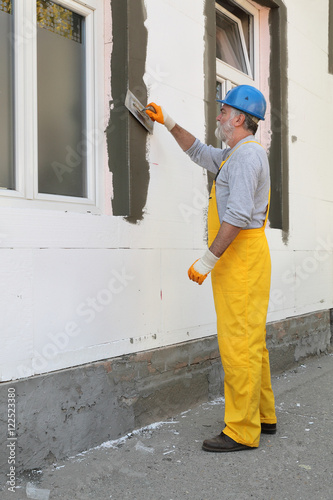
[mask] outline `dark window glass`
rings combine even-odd
[[[0,189],[15,189],[14,162],[14,100],[13,91],[14,87],[13,76],[13,47],[12,43],[13,25],[12,2],[8,0],[2,0],[0,3],[0,102],[1,115],[0,126]]]
[[[87,158],[85,103],[85,57],[84,34],[84,18],[52,1],[39,0],[37,4],[37,77],[38,99],[38,187],[40,193],[80,197],[86,197]]]

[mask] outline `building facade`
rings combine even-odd
[[[186,407],[203,398],[220,394],[222,375],[217,348],[215,315],[209,279],[199,288],[187,278],[187,270],[207,246],[206,219],[210,179],[206,172],[191,162],[164,127],[156,125],[150,135],[123,105],[129,88],[144,105],[151,100],[161,104],[174,119],[202,141],[218,146],[214,134],[217,110],[216,100],[237,84],[248,83],[262,90],[268,103],[267,119],[260,125],[257,137],[269,152],[272,186],[272,202],[267,234],[272,256],[272,283],[267,329],[273,369],[284,369],[304,356],[325,351],[330,345],[333,298],[333,173],[330,156],[330,119],[333,109],[333,1],[304,0],[89,0],[10,0],[0,2],[1,72],[0,80],[1,124],[0,244],[2,277],[0,376],[1,407],[7,408],[8,389],[16,388],[17,467],[28,469],[83,450]],[[1,463],[7,464],[6,450],[0,451]],[[3,410],[2,428],[7,429]]]

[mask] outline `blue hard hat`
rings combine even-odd
[[[228,105],[239,110],[247,113],[260,119],[261,120],[265,120],[264,116],[266,111],[266,101],[263,95],[259,90],[254,87],[247,85],[239,85],[228,91],[224,99],[222,100],[217,100],[217,101]]]

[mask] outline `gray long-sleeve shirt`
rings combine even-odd
[[[217,206],[220,220],[244,229],[249,229],[262,227],[266,213],[270,183],[269,165],[267,155],[263,147],[257,143],[240,144],[249,141],[254,141],[255,139],[252,135],[240,141],[232,148],[221,149],[206,145],[196,139],[193,145],[186,152],[195,163],[215,174],[219,171],[220,163],[233,153],[223,166],[216,179],[216,192]]]

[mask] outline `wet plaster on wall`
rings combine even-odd
[[[146,150],[147,132],[144,128],[134,117],[130,116],[129,127],[129,144],[130,166],[130,213],[127,220],[132,223],[142,219],[144,215],[144,209],[146,202],[149,183],[149,165],[146,159]],[[128,0],[128,17],[131,36],[129,42],[129,69],[128,73],[129,87],[139,100],[145,105],[147,102],[147,89],[143,79],[145,72],[145,68],[147,48],[147,31],[144,24],[147,17],[144,0]]]
[[[287,71],[288,65],[287,42],[287,11],[285,6],[282,1],[275,2],[278,8],[272,8],[270,12],[271,48],[270,80],[271,104],[272,141],[270,151],[272,185],[276,186],[273,195],[273,217],[271,218],[271,226],[281,228],[283,231],[285,244],[288,240],[289,224],[289,148],[288,135],[289,131],[288,120],[288,78]]]
[[[216,25],[215,2],[211,0],[205,0],[204,7],[205,25],[204,44],[204,91],[205,113],[205,125],[206,123],[205,137],[206,143],[211,145],[216,146],[215,130],[216,118],[216,106],[215,102],[216,96]],[[214,178],[213,174],[208,172],[208,191],[210,191]]]
[[[204,78],[205,80],[204,91],[206,130],[206,142],[209,144],[215,145],[216,141],[215,134],[216,112],[215,97],[216,99],[216,31],[215,8],[215,3],[210,0],[206,0],[204,5],[205,27],[204,41],[205,45],[204,60]]]
[[[287,25],[287,9],[282,0],[256,0],[257,4],[270,9],[269,18],[270,42],[270,77],[269,81],[270,91],[271,119],[271,128],[272,136],[269,154],[269,158],[271,170],[272,197],[271,199],[270,222],[271,228],[278,228],[283,230],[283,239],[286,244],[288,240],[289,224],[289,185],[288,181],[289,175],[289,145],[288,135],[289,131],[288,122],[288,78]]]
[[[113,49],[111,59],[111,87],[112,99],[110,103],[110,119],[106,131],[108,154],[108,166],[113,175],[113,196],[112,203],[113,215],[124,216],[128,222],[135,223],[143,219],[149,183],[149,165],[146,159],[146,144],[147,132],[130,114],[124,105],[127,89],[131,90],[141,102],[145,104],[147,100],[147,90],[143,80],[145,69],[147,42],[147,31],[144,25],[146,14],[144,0],[110,0],[112,16]]]
[[[329,37],[328,46],[329,66],[329,73],[333,75],[333,0],[329,0],[329,25],[328,29]]]

